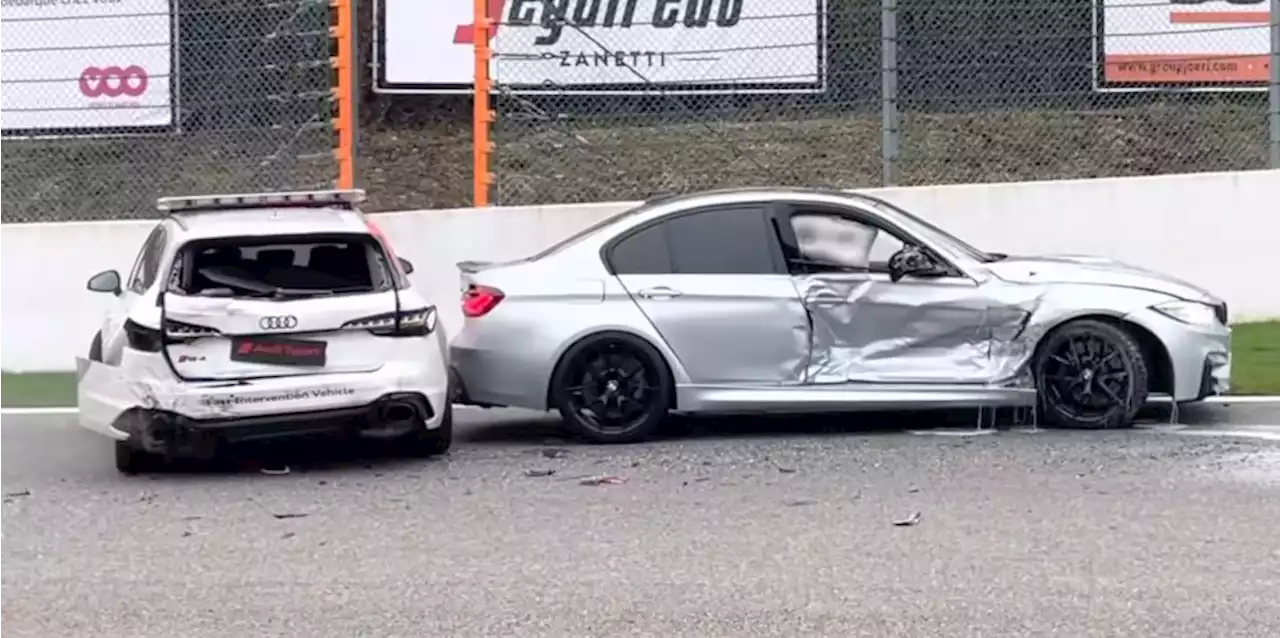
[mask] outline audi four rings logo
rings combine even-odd
[[[145,69],[138,65],[131,65],[126,67],[110,66],[103,68],[89,67],[83,70],[79,79],[79,88],[82,94],[88,97],[138,97],[145,93],[149,83],[149,78]]]
[[[269,316],[261,318],[259,324],[262,329],[267,330],[275,330],[295,328],[298,324],[297,316],[288,315],[286,316]]]

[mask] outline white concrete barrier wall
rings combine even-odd
[[[1067,181],[880,189],[866,190],[927,218],[981,248],[1006,253],[1086,253],[1103,255],[1172,274],[1206,287],[1227,300],[1236,319],[1280,317],[1280,171],[1245,172]],[[75,356],[84,354],[111,298],[85,290],[87,278],[109,267],[127,273],[146,234],[156,222],[75,223],[4,225],[2,231],[0,309],[0,366],[7,371],[73,370]],[[400,254],[415,263],[414,284],[428,290],[440,307],[445,328],[453,334],[461,323],[456,262],[466,259],[497,260],[523,257],[633,203],[604,203],[587,205],[415,211],[379,214],[377,218]]]

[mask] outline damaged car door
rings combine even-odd
[[[786,267],[771,225],[772,209],[767,203],[713,207],[678,213],[623,234],[604,250],[609,267],[685,368],[693,384],[780,385],[801,383],[809,340],[806,312]]]
[[[988,300],[980,285],[901,230],[892,227],[869,212],[846,208],[795,204],[789,207],[779,230],[791,273],[812,323],[811,358],[804,378],[811,384],[866,383],[986,383],[995,376],[991,360]],[[888,264],[896,257],[911,256],[910,272],[895,281]]]

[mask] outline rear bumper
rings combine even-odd
[[[424,422],[438,422],[436,412],[425,396],[417,393],[392,393],[366,405],[334,409],[259,416],[207,419],[194,419],[171,412],[147,409],[132,410],[117,420],[115,427],[127,434],[130,445],[152,453],[185,456],[201,456],[215,449],[218,444],[256,442],[299,438],[340,436],[386,438],[407,434]],[[420,419],[391,423],[382,418],[382,410],[392,404],[411,405]]]
[[[194,383],[180,384],[181,392],[170,411],[195,420],[211,420],[279,415],[330,410],[355,409],[372,404],[389,394],[403,392],[421,394],[438,413],[448,396],[448,376],[442,362],[436,368],[415,362],[389,362],[375,372],[267,379],[232,384],[220,383]]]
[[[453,374],[458,385],[458,394],[455,399],[457,404],[485,407],[511,407],[535,410],[546,410],[546,385],[551,364],[545,359],[539,359],[532,350],[502,350],[474,347],[456,340],[450,347],[450,359]]]
[[[147,360],[149,355],[141,355],[116,366],[82,360],[78,389],[80,425],[119,440],[126,440],[145,431],[153,421],[162,421],[161,430],[174,424],[182,430],[205,430],[232,437],[251,432],[280,433],[342,430],[357,422],[356,430],[365,431],[359,420],[389,397],[400,396],[420,397],[426,428],[435,429],[441,425],[449,400],[449,376],[444,358],[436,356],[427,361],[389,361],[375,372],[307,375],[233,382],[184,382],[174,379],[165,365]]]

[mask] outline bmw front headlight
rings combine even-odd
[[[1178,321],[1192,325],[1211,326],[1218,324],[1218,320],[1213,306],[1203,303],[1181,300],[1176,300],[1154,305],[1152,309]]]

